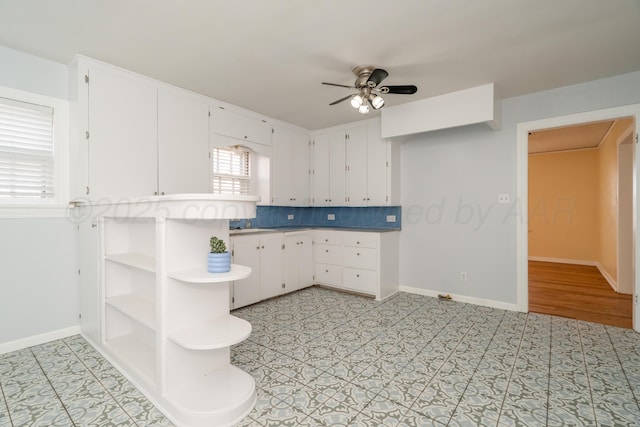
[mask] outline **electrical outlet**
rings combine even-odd
[[[387,215],[386,218],[386,222],[396,222],[396,215]]]
[[[334,219],[335,221],[335,214],[328,214],[327,216],[327,220],[333,221]]]
[[[460,280],[464,282],[467,282],[468,280],[468,273],[466,272],[460,272]]]
[[[501,194],[498,194],[498,203],[501,204],[508,204],[511,202],[511,198],[509,193],[505,193]]]
[[[294,218],[294,214],[288,214],[287,219],[289,220],[293,220]]]

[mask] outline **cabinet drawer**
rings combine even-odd
[[[344,267],[342,274],[342,287],[348,289],[360,292],[363,292],[376,295],[376,291],[379,287],[377,272],[370,270],[364,270]]]
[[[360,269],[377,270],[377,250],[369,248],[349,247],[345,246],[343,249],[343,265],[346,267],[352,267]]]
[[[314,244],[320,244],[341,245],[342,243],[341,232],[337,231],[327,230],[314,230],[313,234]]]
[[[315,262],[325,264],[342,264],[342,246],[326,245],[321,245],[314,245]]]
[[[351,232],[345,232],[342,239],[345,246],[363,247],[370,248],[374,248],[374,249],[378,247],[379,233]]]
[[[341,282],[341,274],[342,268],[338,266],[325,264],[316,264],[315,269],[315,281],[318,283],[322,283],[336,286],[340,286]]]

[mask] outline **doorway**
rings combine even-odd
[[[640,104],[630,106],[613,108],[522,123],[518,124],[517,143],[517,198],[521,221],[517,225],[517,305],[519,310],[525,312],[529,311],[529,299],[528,295],[529,281],[529,222],[528,213],[529,209],[528,190],[528,149],[529,133],[542,129],[558,128],[625,117],[631,117],[636,121],[631,132],[634,139],[638,131],[638,119],[640,115]],[[640,259],[636,250],[636,243],[639,231],[637,227],[638,217],[637,200],[635,194],[638,183],[638,175],[635,169],[638,162],[638,151],[635,144],[630,144],[632,153],[632,183],[633,191],[631,204],[632,238],[631,263],[634,270],[630,273],[632,280],[633,308],[633,327],[636,331],[640,331],[640,323],[637,298],[638,269],[636,267]],[[617,153],[616,157],[625,153],[623,148],[622,154]],[[614,197],[617,203],[618,193]],[[616,245],[615,252],[620,249]]]

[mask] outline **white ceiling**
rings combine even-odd
[[[357,65],[374,65],[390,72],[386,85],[416,84],[419,92],[414,95],[386,95],[387,106],[494,82],[501,98],[509,97],[640,70],[640,0],[405,0],[175,0],[0,0],[0,45],[68,64],[76,52],[310,129],[322,128],[363,118],[346,102],[331,107],[327,104],[350,93],[348,89],[320,85],[324,81],[350,85],[355,81],[350,69]]]

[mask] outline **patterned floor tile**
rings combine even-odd
[[[391,400],[378,395],[372,399],[370,403],[360,412],[367,416],[385,426],[395,426],[403,419],[405,414],[410,410],[406,407],[401,405]]]
[[[323,405],[310,415],[311,418],[327,426],[343,427],[350,426],[350,422],[358,416],[360,410],[353,407],[348,404],[348,401],[330,398]]]
[[[66,426],[73,425],[61,402],[56,399],[52,399],[47,402],[34,401],[28,399],[13,403],[8,405],[12,423],[14,427],[33,427]]]
[[[89,406],[81,405],[74,405],[74,407],[69,409],[69,413],[75,424],[100,427],[115,426],[132,427],[137,425],[122,408],[114,402],[100,402]]]
[[[513,312],[414,295],[398,293],[382,302],[314,287],[234,311],[234,315],[252,322],[253,331],[249,339],[231,348],[231,361],[255,377],[258,399],[253,411],[238,425],[245,427],[282,426],[423,426],[636,426],[640,415],[640,335],[628,330],[543,315]],[[76,425],[119,425],[172,426],[168,420],[81,336],[76,335],[0,356],[0,427],[19,425],[72,425],[71,421],[49,384],[53,384]]]

